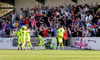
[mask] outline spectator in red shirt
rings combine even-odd
[[[28,24],[29,20],[27,19],[25,19],[25,24]]]
[[[56,16],[56,11],[54,11],[53,15]]]
[[[47,33],[48,31],[46,27],[42,30],[45,38],[46,36],[47,38]]]
[[[27,17],[23,17],[22,20],[22,24],[25,25],[26,21],[25,22],[26,18]]]

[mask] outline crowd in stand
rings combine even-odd
[[[41,34],[45,37],[56,37],[57,33],[57,30],[59,25],[64,26],[65,31],[67,31],[68,38],[69,37],[100,37],[100,6],[98,5],[93,6],[93,5],[90,6],[86,4],[84,5],[79,5],[75,6],[71,5],[65,6],[53,7],[51,8],[44,6],[40,8],[39,7],[29,8],[24,9],[22,8],[21,7],[20,12],[16,13],[17,12],[13,11],[12,14],[6,17],[2,17],[2,19],[0,21],[0,36],[3,37],[12,37],[10,36],[14,35],[13,31],[17,31],[24,25],[28,25],[31,32],[30,35],[33,37],[37,37],[37,33],[40,32],[41,32]]]

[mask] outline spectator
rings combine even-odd
[[[98,21],[97,25],[100,26],[100,19],[98,19]]]
[[[16,21],[14,25],[15,28],[19,28],[19,24],[17,20]]]
[[[84,37],[88,37],[89,32],[88,29],[83,27],[82,36]]]
[[[68,36],[71,37],[72,37],[72,33],[69,27],[68,28]]]
[[[92,14],[89,14],[89,21],[92,21],[93,19],[93,18]]]
[[[45,26],[42,30],[42,31],[44,35],[44,37],[47,37],[47,33],[48,31],[46,27]]]
[[[25,15],[24,10],[23,12],[23,8],[21,8],[19,13],[20,19],[21,20]]]
[[[95,35],[92,29],[92,26],[89,30],[89,32],[88,36],[90,37],[94,37]]]
[[[55,26],[54,31],[54,37],[58,36],[57,35],[57,28]]]
[[[6,26],[5,32],[6,32],[7,37],[11,36],[10,35],[10,30],[12,26],[10,22],[11,21],[9,21]]]
[[[3,37],[7,37],[5,30],[6,29],[3,29],[1,35]]]
[[[22,20],[22,25],[25,25],[26,23],[26,17],[23,17]]]
[[[35,28],[36,24],[36,22],[34,18],[35,17],[31,17],[31,20],[30,18],[32,28]]]
[[[99,37],[100,37],[100,27],[99,30],[97,27],[96,29],[96,36]]]
[[[0,32],[2,28],[2,22],[0,20]]]
[[[68,29],[64,28],[64,45],[67,46],[68,46],[67,39],[68,39],[67,36],[68,38],[67,34],[67,30]]]
[[[53,37],[54,35],[53,28],[49,28],[48,33],[48,37]]]
[[[43,6],[45,7],[35,7],[31,9],[32,8],[28,9],[30,8],[23,9],[22,7],[19,14],[19,17],[17,17],[18,15],[17,16],[16,12],[13,12],[11,15],[13,16],[3,17],[1,22],[0,20],[0,30],[4,32],[6,31],[6,32],[8,36],[9,34],[7,32],[9,32],[9,28],[10,30],[12,27],[12,32],[15,26],[17,31],[18,27],[19,27],[19,29],[24,25],[28,24],[28,27],[32,29],[30,30],[34,30],[34,33],[31,33],[35,36],[37,36],[38,33],[41,32],[42,36],[47,37],[51,36],[54,37],[56,36],[58,25],[66,26],[64,27],[69,29],[67,29],[68,37],[85,37],[100,36],[98,33],[100,32],[99,28],[98,28],[100,25],[100,15],[99,6],[95,5],[97,6],[90,6],[86,4],[84,5],[79,5],[75,6],[71,5],[67,6],[63,6],[50,8]],[[12,23],[10,24],[7,23],[11,20],[12,20]],[[21,20],[16,22],[17,18],[16,20],[16,16],[19,20],[20,19]],[[13,25],[14,27],[11,26]]]
[[[35,37],[35,31],[34,28],[33,30],[31,26],[30,31],[31,32],[30,35],[31,37]]]
[[[13,25],[16,19],[16,14],[13,10],[12,15],[12,23]]]
[[[6,27],[6,23],[3,19],[2,24],[2,29],[4,29],[5,31]]]
[[[2,35],[2,30],[0,30],[0,38]]]

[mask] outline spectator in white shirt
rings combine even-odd
[[[57,11],[57,13],[56,11],[57,16],[61,14]]]
[[[93,20],[93,18],[92,14],[89,14],[89,21]]]
[[[81,12],[81,17],[85,18],[85,13],[83,12]]]
[[[16,13],[14,11],[12,14],[12,23],[13,25],[16,19]]]
[[[88,12],[89,10],[90,9],[86,6],[85,5],[84,12]]]
[[[30,35],[31,37],[35,37],[35,30],[31,28],[30,29]]]
[[[85,19],[86,22],[89,21],[89,15],[87,13]]]
[[[91,26],[90,22],[86,22],[86,27],[89,29],[92,25]]]
[[[66,16],[68,17],[70,13],[66,10],[65,13]]]
[[[22,8],[21,8],[19,13],[20,19],[21,20],[25,15]]]

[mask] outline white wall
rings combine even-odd
[[[15,7],[18,13],[20,9],[21,8],[32,8],[37,5],[39,4],[34,0],[15,0]]]
[[[38,6],[38,2],[35,0],[15,0],[15,7],[18,12],[20,8],[28,8],[26,7],[31,8],[35,6]],[[75,5],[75,3],[70,0],[45,0],[45,5],[51,7],[59,6],[63,5],[67,4],[66,5],[70,4]],[[100,4],[100,0],[78,0],[78,4],[84,5],[86,3],[90,5],[91,3],[92,2],[95,6],[96,2],[99,4]],[[39,6],[41,5],[40,3]]]

